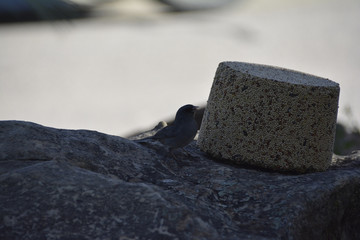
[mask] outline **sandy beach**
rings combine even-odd
[[[123,1],[102,6],[101,13],[108,12],[109,16],[55,23],[29,23],[0,25],[0,120],[25,120],[57,128],[78,129],[90,129],[116,135],[125,135],[135,130],[150,128],[159,121],[172,117],[180,106],[188,103],[205,105],[217,66],[221,61],[243,61],[284,67],[324,77],[339,83],[341,88],[338,120],[347,124],[356,121],[360,126],[360,66],[360,1],[352,0],[284,1],[246,0],[234,2],[231,6],[222,9],[200,12],[178,13],[167,12],[159,3],[142,0]]]

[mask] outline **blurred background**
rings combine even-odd
[[[179,107],[188,103],[205,106],[218,64],[223,61],[242,61],[284,67],[328,78],[339,83],[341,88],[338,119],[345,127],[347,132],[358,132],[360,119],[360,1],[356,0],[164,0],[123,0],[113,1],[79,0],[70,2],[58,0],[0,0],[0,120],[24,120],[58,128],[95,130],[110,134],[125,136],[135,131],[153,128],[159,121],[171,119]]]

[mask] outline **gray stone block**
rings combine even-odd
[[[333,149],[340,89],[338,84],[327,79],[291,70],[270,66],[238,62],[221,62],[217,70],[203,119],[199,135],[198,144],[202,150],[217,158],[226,159],[241,164],[246,164],[279,171],[293,171],[298,172],[325,171],[330,165]]]

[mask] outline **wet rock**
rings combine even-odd
[[[195,141],[185,148],[188,153],[174,150],[175,160],[161,144],[151,143],[141,145],[130,140],[93,131],[55,129],[28,122],[10,121],[0,121],[0,239],[219,239],[359,239],[360,211],[360,152],[344,157],[334,156],[332,164],[328,171],[298,175],[277,173],[220,162],[210,158],[198,149]]]

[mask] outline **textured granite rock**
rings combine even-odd
[[[270,66],[237,62],[222,62],[217,70],[200,130],[198,143],[200,148],[204,151],[219,159],[227,159],[236,163],[253,165],[278,171],[293,171],[298,172],[325,171],[330,165],[334,142],[339,93],[340,89],[338,84],[329,80],[295,71]]]
[[[345,157],[334,156],[332,164],[329,171],[297,175],[263,171],[252,168],[243,168],[236,165],[217,161],[208,157],[198,149],[195,141],[186,147],[187,153],[175,150],[176,160],[172,158],[160,144],[152,143],[141,145],[123,138],[85,130],[65,130],[46,127],[29,122],[7,121],[0,121],[0,239],[219,239],[360,239],[360,153]]]

